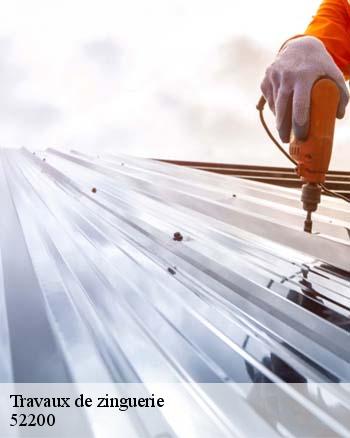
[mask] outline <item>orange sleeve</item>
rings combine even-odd
[[[322,41],[338,66],[348,78],[350,75],[350,0],[324,0],[321,4],[315,16],[305,31],[305,35],[315,36]]]

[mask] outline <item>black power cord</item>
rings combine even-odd
[[[277,140],[271,132],[269,128],[266,123],[263,112],[266,102],[265,96],[261,96],[258,103],[256,107],[259,113],[260,120],[267,134],[271,140],[285,157],[290,161],[296,166],[299,164],[294,160]],[[350,199],[339,193],[326,188],[324,184],[320,184],[321,187],[324,193],[341,199],[350,204]]]
[[[330,195],[330,196],[334,196],[339,198],[343,200],[348,203],[350,203],[350,199],[343,195],[337,192],[335,192],[326,188],[324,184],[320,184],[321,187],[324,193]]]
[[[266,103],[266,99],[262,95],[256,107],[259,112],[260,120],[267,134],[271,140],[290,162],[291,161],[296,167],[298,164],[287,152],[279,143],[273,135],[270,130],[265,121],[263,112]]]

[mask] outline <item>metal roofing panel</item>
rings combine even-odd
[[[301,231],[304,218],[297,191],[152,161],[122,156],[90,156],[75,152],[67,153],[52,149],[34,153],[23,150],[1,150],[0,183],[0,237],[1,259],[0,282],[0,381],[35,382],[107,382],[159,382],[349,382],[350,277],[349,206],[335,199],[325,199],[315,219],[315,235],[307,235]],[[178,241],[172,238],[176,231],[184,237]]]
[[[160,160],[166,162],[183,166],[187,166],[216,173],[235,176],[246,179],[288,187],[299,188],[303,185],[294,168],[264,166],[258,166],[218,163],[169,160]],[[325,185],[330,190],[336,191],[350,198],[350,172],[340,171],[329,171],[326,176]]]

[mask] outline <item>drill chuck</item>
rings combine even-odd
[[[303,209],[308,212],[315,212],[321,200],[321,192],[322,190],[320,185],[315,183],[307,183],[302,186],[302,193],[301,198],[303,205]]]
[[[307,213],[307,217],[304,223],[304,231],[310,233],[312,232],[312,221],[311,214],[316,211],[321,200],[321,192],[322,190],[320,185],[316,183],[307,183],[302,186],[302,192],[301,199],[303,204],[303,208]]]

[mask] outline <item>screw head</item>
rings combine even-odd
[[[173,240],[176,241],[182,241],[183,239],[183,237],[181,233],[179,232],[175,232],[173,236]]]
[[[176,267],[175,269],[171,267],[167,267],[169,268],[167,269],[170,274],[175,275],[176,273]]]

